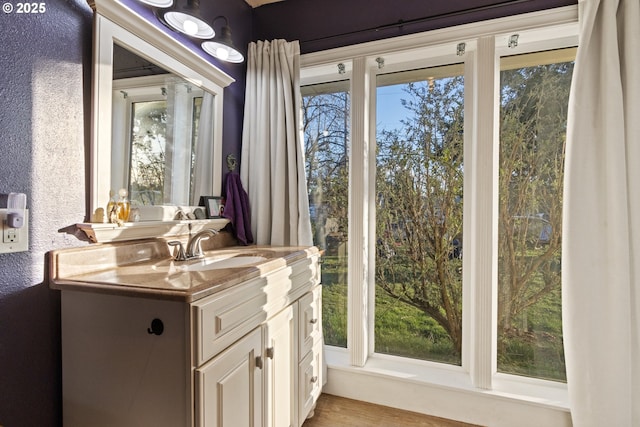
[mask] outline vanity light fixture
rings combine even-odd
[[[207,39],[214,37],[215,33],[213,27],[206,22],[200,13],[200,0],[178,0],[174,6],[168,9],[159,11],[158,14],[159,20],[173,30],[180,32],[194,38]]]
[[[215,36],[213,39],[202,42],[202,49],[210,55],[222,61],[234,63],[241,63],[244,61],[244,57],[240,51],[234,46],[231,36],[231,30],[228,24],[228,19],[224,16],[218,16],[213,21],[213,25],[219,19],[224,19],[225,23],[220,30],[220,34]]]

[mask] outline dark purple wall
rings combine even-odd
[[[577,4],[577,0],[455,0],[437,1],[415,0],[288,0],[282,2],[270,4],[254,9],[254,40],[270,40],[278,38],[289,40],[300,40],[302,53],[306,53],[386,38],[495,18],[568,5]]]

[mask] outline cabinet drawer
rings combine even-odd
[[[301,426],[304,421],[313,409],[316,402],[321,392],[323,380],[322,377],[322,354],[321,343],[317,343],[313,350],[307,354],[299,364],[298,403],[298,425]]]
[[[194,326],[195,365],[199,366],[255,328],[267,319],[267,315],[263,308],[267,302],[267,295],[262,291],[266,283],[266,278],[257,278],[208,298],[193,304]]]
[[[299,300],[299,324],[298,331],[299,353],[302,357],[313,348],[314,344],[321,341],[321,329],[322,325],[321,310],[321,286],[316,286],[312,291],[302,296]]]

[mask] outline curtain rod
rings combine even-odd
[[[437,15],[429,16],[407,20],[406,21],[401,19],[395,23],[385,24],[378,26],[332,35],[302,41],[299,43],[312,43],[336,38],[371,32],[376,32],[388,29],[397,28],[401,28],[408,25],[413,25],[435,20],[463,15],[476,12],[480,12],[499,8],[508,5],[512,5],[531,2],[535,0],[507,0],[483,6],[464,9],[458,11],[442,13]]]

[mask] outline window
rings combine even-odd
[[[461,364],[462,332],[462,234],[464,81],[462,64],[377,75],[377,128],[376,197],[375,352],[455,364]]]
[[[306,86],[302,88],[302,111],[304,132],[306,167],[310,209],[314,244],[325,251],[322,270],[323,298],[323,323],[324,339],[326,344],[341,347],[347,347],[347,326],[348,230],[348,172],[350,101],[348,80]]]
[[[329,194],[328,184],[341,189],[340,207],[365,216],[339,214],[351,221],[341,227],[350,249],[347,265],[340,269],[349,290],[340,292],[339,314],[334,308],[338,299],[329,291],[323,300],[326,344],[348,348],[330,354],[347,356],[340,363],[372,370],[372,377],[384,377],[387,372],[392,380],[423,381],[454,388],[489,390],[560,400],[558,390],[566,394],[560,308],[561,283],[562,193],[566,115],[577,36],[575,15],[550,28],[548,13],[530,18],[511,18],[482,26],[477,37],[472,25],[381,44],[374,42],[303,58],[302,74],[310,201],[316,234],[321,223],[316,193]],[[341,130],[357,135],[345,149],[351,169],[336,169],[336,162],[321,161],[309,149],[327,127],[310,108],[311,97],[350,90],[349,104],[324,102],[325,114],[345,120]],[[322,266],[324,292],[338,282],[329,257]],[[335,82],[322,87],[317,82],[339,80],[337,61],[347,62],[349,80],[338,90]],[[349,324],[348,335],[332,343],[333,326]],[[358,370],[345,374],[342,385]],[[364,161],[366,171],[352,166]],[[334,54],[337,63],[324,62]],[[518,43],[508,43],[517,32]],[[309,133],[308,123],[317,123]],[[527,24],[518,28],[512,21]],[[359,240],[362,229],[366,238]]]
[[[555,380],[566,380],[564,365],[561,319],[561,275],[562,191],[567,110],[575,49],[559,50],[505,57],[501,58],[501,68],[499,192],[498,289],[498,371]]]

